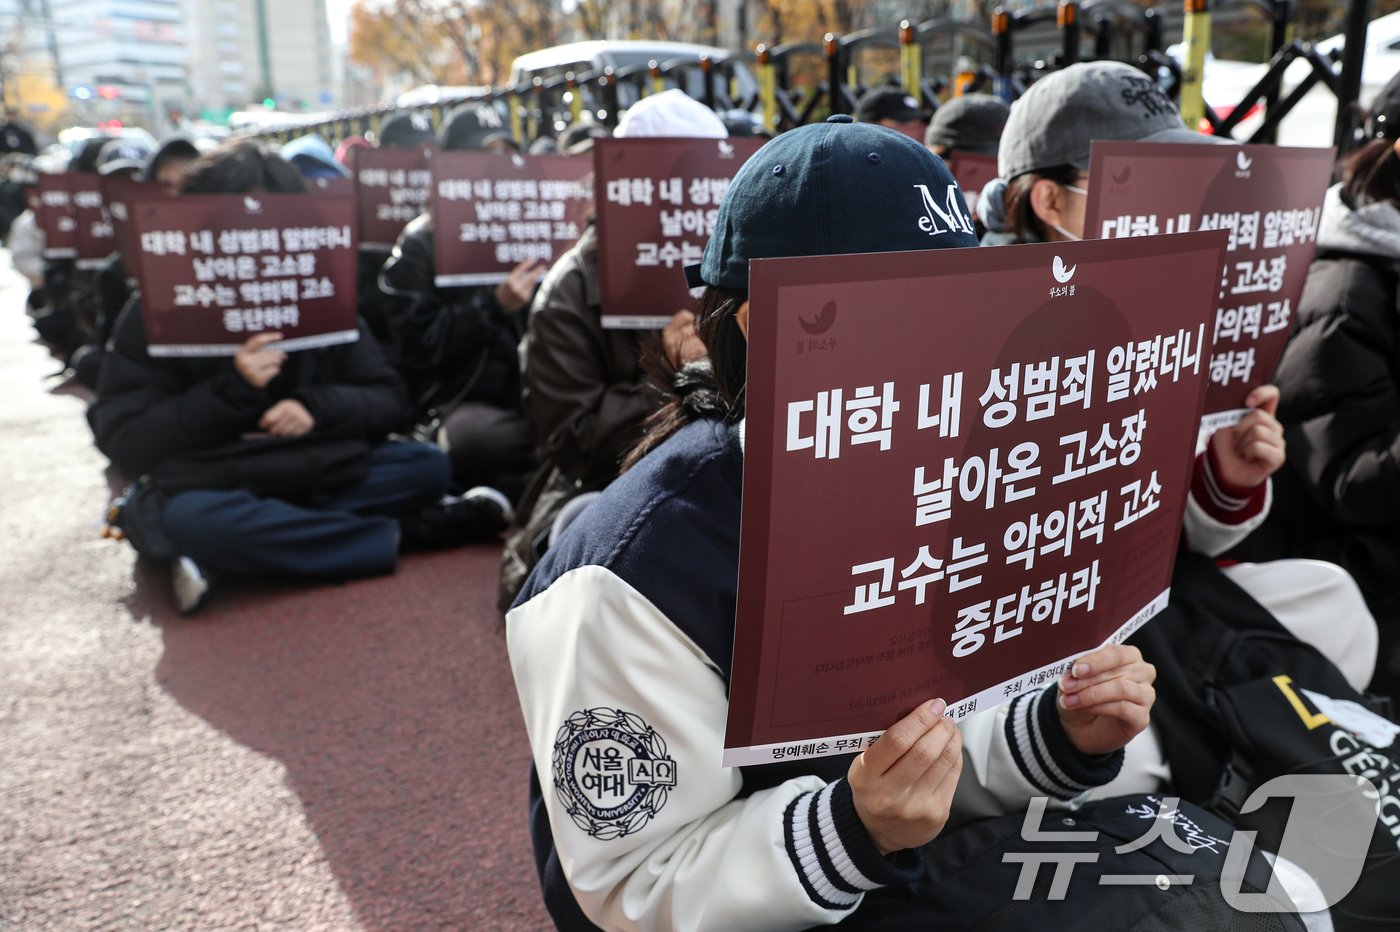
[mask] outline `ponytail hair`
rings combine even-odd
[[[737,311],[747,298],[747,293],[710,287],[706,289],[697,312],[696,331],[709,352],[705,358],[678,367],[656,341],[643,352],[643,367],[652,386],[662,397],[662,406],[645,420],[642,437],[624,456],[621,469],[626,472],[647,454],[688,424],[705,418],[733,424],[743,419],[747,358],[747,341],[737,323]]]

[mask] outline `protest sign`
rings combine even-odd
[[[998,176],[998,161],[996,156],[970,152],[953,151],[946,159],[948,167],[964,196],[969,212],[975,217],[979,216],[977,206],[982,190],[986,184]]]
[[[110,175],[101,178],[101,189],[104,203],[113,226],[116,247],[120,255],[129,281],[134,282],[137,278],[140,256],[139,241],[133,234],[133,228],[129,221],[130,203],[136,200],[170,200],[177,196],[160,184],[139,180],[123,175]]]
[[[858,751],[920,702],[942,697],[957,720],[1057,680],[1073,658],[1106,642],[1121,642],[1165,604],[1192,472],[1192,447],[1205,387],[1210,330],[1225,233],[1199,233],[1137,240],[753,261],[750,267],[749,355],[739,589],[724,766],[737,766]]]
[[[70,190],[75,227],[76,253],[76,267],[85,270],[95,270],[104,267],[117,247],[114,226],[104,203],[100,174],[73,174]]]
[[[431,200],[434,214],[436,285],[440,287],[494,284],[504,281],[511,270],[522,261],[538,260],[551,264],[577,240],[593,207],[592,161],[562,156],[533,156],[466,151],[438,151],[432,155],[433,188]]]
[[[277,331],[285,335],[278,348],[294,350],[351,342],[358,338],[354,206],[350,199],[284,194],[190,195],[169,199],[134,199],[128,202],[129,221],[138,249],[142,313],[151,356],[233,355],[245,340],[261,331]]]
[[[404,226],[427,209],[432,186],[432,173],[429,163],[431,148],[402,149],[357,147],[353,152],[353,171],[359,207],[359,236],[361,249],[387,252],[391,250]]]
[[[737,170],[765,141],[757,138],[709,139],[643,138],[596,140],[594,150],[598,205],[598,258],[603,327],[623,329],[663,329],[677,311],[694,307],[682,269],[700,262],[726,189]]]
[[[71,189],[72,175],[67,173],[54,173],[40,172],[36,180],[37,200],[36,221],[45,237],[45,245],[43,253],[45,259],[63,259],[74,258],[77,254],[77,225],[72,206]]]
[[[1210,383],[1202,424],[1202,434],[1235,423],[1245,412],[1243,401],[1252,389],[1270,380],[1290,334],[1293,310],[1298,303],[1313,255],[1325,191],[1330,183],[1335,152],[1331,149],[1103,142],[1093,143],[1084,236],[1113,238],[1221,228],[1229,233],[1228,250],[1217,291],[1217,310],[1210,334],[1214,348],[1209,363]]]

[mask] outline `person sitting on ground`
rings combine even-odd
[[[916,140],[923,139],[928,121],[916,97],[900,87],[877,87],[869,90],[861,97],[855,115],[857,122],[877,124],[893,129]]]
[[[555,519],[571,500],[604,487],[617,476],[623,453],[638,440],[643,420],[658,407],[658,397],[647,387],[642,358],[646,347],[667,354],[676,367],[704,356],[704,348],[694,334],[694,316],[690,310],[675,311],[658,344],[656,332],[603,328],[598,263],[598,232],[591,222],[577,243],[548,272],[535,297],[521,350],[524,402],[541,468],[520,502],[504,549],[499,603],[503,611],[508,608],[549,539]],[[676,88],[643,99],[625,113],[614,135],[619,138],[664,137],[727,138],[727,131],[713,111]]]
[[[408,386],[421,436],[435,438],[451,459],[455,484],[497,504],[495,518],[483,525],[483,535],[499,535],[509,521],[512,500],[521,494],[534,464],[532,434],[521,405],[520,371],[517,346],[524,333],[529,303],[548,265],[535,259],[519,263],[499,286],[437,287],[433,224],[432,211],[425,212],[406,225],[380,275],[380,288],[389,299],[386,308],[397,352],[397,366]],[[514,140],[502,129],[500,115],[488,105],[466,105],[453,112],[442,127],[439,144],[442,150],[515,151]]]
[[[171,358],[149,354],[139,297],[128,304],[117,323],[91,415],[99,449],[128,477],[144,477],[124,497],[117,520],[140,553],[169,561],[179,609],[192,612],[207,598],[213,577],[352,578],[394,571],[406,522],[442,497],[450,472],[444,454],[429,444],[385,441],[390,433],[406,425],[410,412],[401,383],[364,327],[355,343],[289,353],[276,348],[282,334],[265,332],[250,337],[232,358]],[[193,194],[298,194],[306,189],[296,169],[255,142],[242,142],[199,160],[186,178],[182,191]],[[263,490],[296,488],[295,501]],[[205,476],[229,479],[206,488],[198,484]]]
[[[1373,610],[1387,622],[1400,614],[1400,473],[1400,319],[1396,315],[1400,302],[1400,79],[1397,75],[1374,101],[1366,127],[1369,141],[1341,161],[1341,181],[1327,192],[1317,236],[1318,249],[1297,309],[1296,328],[1275,374],[1281,393],[1279,413],[1292,456],[1275,478],[1278,498],[1263,528],[1248,540],[1243,554],[1258,560],[1292,556],[1335,561],[1353,572]],[[1390,658],[1399,633],[1383,622],[1384,658]],[[1386,664],[1386,691],[1395,696],[1400,672]]]
[[[988,94],[972,93],[953,98],[937,109],[925,132],[924,143],[933,153],[946,160],[957,151],[997,156],[1001,136],[1010,112],[1010,107],[999,98]]]
[[[1123,763],[1122,747],[1148,724],[1154,672],[1131,647],[1111,646],[1082,657],[1076,676],[954,726],[941,700],[922,701],[862,755],[790,762],[784,769],[721,767],[736,598],[747,349],[749,260],[759,258],[973,246],[974,237],[954,230],[932,237],[920,230],[915,182],[945,188],[953,183],[941,161],[909,138],[847,119],[790,130],[765,146],[738,171],[724,200],[699,273],[705,284],[697,328],[711,358],[724,416],[690,421],[662,418],[653,449],[595,500],[544,556],[506,619],[509,656],[534,758],[529,792],[532,839],[547,906],[560,929],[795,929],[884,918],[888,928],[935,928],[936,903],[922,902],[915,887],[921,849],[956,818],[1016,810],[1051,791],[1043,767],[1067,781],[1050,795],[1067,798],[1111,782]],[[609,809],[585,800],[570,737],[589,725],[595,715],[599,747],[639,730],[661,742],[679,777],[657,805]],[[1013,723],[1042,739],[1034,755],[1012,744]]]
[[[1095,139],[1200,144],[1212,140],[1183,127],[1177,109],[1150,78],[1131,66],[1113,62],[1080,63],[1041,79],[1012,106],[999,151],[999,172],[1005,186],[1005,220],[1015,242],[1057,242],[1078,240],[1083,236],[1091,143]],[[1216,430],[1197,456],[1184,525],[1184,544],[1191,550],[1214,558],[1237,546],[1265,521],[1271,502],[1271,476],[1286,462],[1284,431],[1275,416],[1280,391],[1270,384],[1255,388],[1244,401],[1250,412],[1234,426]],[[1346,674],[1353,687],[1364,690],[1374,671],[1378,639],[1375,623],[1349,574],[1329,562],[1291,560],[1224,567],[1223,573],[1267,609],[1297,637],[1313,645]]]

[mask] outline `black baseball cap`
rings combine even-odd
[[[701,264],[685,269],[691,288],[707,285],[741,291],[748,290],[750,259],[883,252],[978,246],[972,219],[961,193],[944,163],[926,148],[898,131],[876,125],[851,122],[851,117],[838,114],[824,123],[801,126],[780,135],[759,149],[736,174],[723,201]]]
[[[1396,73],[1374,99],[1369,110],[1366,125],[1366,135],[1368,139],[1383,139],[1394,140],[1400,137],[1400,72]]]
[[[921,111],[918,99],[901,88],[887,87],[869,90],[860,99],[855,116],[856,121],[864,123],[877,123],[884,118],[900,122],[922,121],[926,118]]]
[[[415,148],[430,145],[436,140],[431,114],[425,109],[399,111],[384,119],[380,127],[377,140],[378,146],[386,148]]]
[[[447,150],[482,150],[495,141],[506,141],[518,151],[519,147],[509,132],[499,112],[490,104],[467,104],[458,108],[451,113],[443,124],[438,141],[440,148]]]

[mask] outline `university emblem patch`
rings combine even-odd
[[[607,840],[624,837],[641,829],[664,806],[676,781],[676,763],[668,756],[665,740],[638,715],[618,709],[597,708],[578,711],[569,716],[557,733],[552,759],[554,791],[573,822],[591,837]]]

